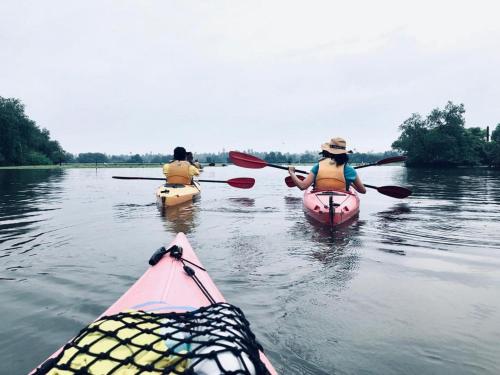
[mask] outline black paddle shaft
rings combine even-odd
[[[220,180],[207,180],[199,179],[195,181],[198,182],[206,182],[221,183],[228,183],[228,181]]]
[[[112,178],[116,179],[131,180],[157,180],[164,181],[167,179],[165,178],[143,177],[137,177],[119,176],[113,176]],[[228,183],[228,181],[220,180],[195,180],[198,182],[205,182],[224,183]]]
[[[287,167],[279,165],[268,163],[267,162],[267,166],[279,169],[288,170],[289,170],[289,167]],[[304,174],[308,174],[309,172],[301,170],[297,170],[296,168],[295,172]]]
[[[166,178],[145,177],[138,177],[120,176],[113,176],[111,177],[115,179],[130,180],[153,180],[166,181]]]

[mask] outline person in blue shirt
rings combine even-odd
[[[325,143],[321,146],[323,158],[312,168],[310,173],[304,180],[300,180],[295,174],[295,167],[289,167],[289,173],[292,179],[299,189],[304,190],[313,185],[316,190],[329,190],[348,191],[351,185],[357,191],[362,194],[366,193],[366,189],[354,168],[348,164],[348,157],[346,147],[346,141],[338,137],[330,140],[330,142]]]

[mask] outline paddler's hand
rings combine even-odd
[[[295,167],[291,166],[288,168],[288,171],[290,175],[290,176],[295,175]]]

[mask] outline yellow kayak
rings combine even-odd
[[[165,184],[157,188],[156,193],[157,201],[165,207],[169,207],[177,205],[186,202],[191,201],[199,195],[201,191],[199,186],[195,182],[193,185],[171,184]]]

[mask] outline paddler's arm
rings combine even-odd
[[[191,184],[194,184],[194,180],[193,177],[195,176],[199,176],[200,173],[198,169],[192,165],[190,165],[189,168],[189,175],[191,179]]]
[[[353,185],[356,191],[362,194],[364,194],[366,193],[366,189],[364,185],[359,177],[359,175],[357,175],[355,180],[353,183]]]
[[[309,173],[309,174],[304,180],[300,180],[295,174],[295,168],[293,167],[289,167],[288,171],[292,179],[296,185],[300,190],[304,190],[306,189],[313,184],[315,177],[314,173]]]
[[[169,164],[165,164],[163,167],[163,175],[164,173],[166,180],[168,177]]]
[[[196,176],[198,176],[200,173],[198,169],[194,166],[191,165],[189,168],[189,174],[191,177]]]

